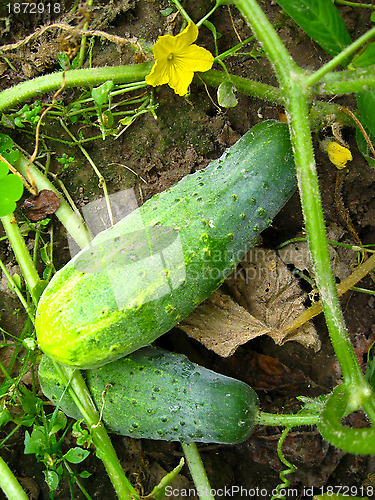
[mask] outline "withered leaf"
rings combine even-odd
[[[237,347],[261,335],[267,334],[278,344],[282,345],[285,341],[294,340],[317,351],[320,347],[320,342],[312,322],[308,322],[291,335],[285,336],[282,329],[287,325],[305,309],[303,302],[307,296],[300,288],[297,280],[278,257],[274,251],[261,248],[255,248],[250,251],[242,263],[225,283],[225,287],[236,301],[224,293],[222,289],[218,290],[195,310],[183,321],[178,326],[188,334],[221,356],[226,357],[234,353]]]
[[[51,190],[41,190],[37,196],[31,196],[22,202],[21,208],[25,214],[31,221],[36,222],[43,220],[47,215],[52,214],[58,209],[61,203],[61,199]]]

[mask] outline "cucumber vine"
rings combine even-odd
[[[212,9],[195,26],[206,26],[212,33],[216,48],[218,39],[216,27],[208,20],[216,9],[234,3],[253,32],[253,37],[214,57],[222,70],[212,69],[196,77],[194,82],[218,88],[220,103],[236,106],[235,92],[253,96],[284,107],[289,128],[307,237],[315,271],[315,278],[330,338],[341,369],[343,381],[314,408],[304,413],[291,415],[259,413],[259,424],[286,426],[278,447],[279,457],[287,468],[282,472],[279,490],[290,483],[285,476],[295,469],[282,455],[281,446],[291,425],[315,425],[323,438],[338,448],[350,453],[375,454],[375,400],[373,387],[364,376],[356,359],[343,316],[331,267],[312,140],[312,127],[322,127],[327,110],[338,120],[355,127],[355,121],[336,104],[319,101],[318,96],[329,97],[339,94],[356,94],[358,108],[371,138],[375,135],[373,116],[375,77],[375,61],[372,55],[375,33],[374,27],[352,43],[334,3],[315,0],[299,2],[276,1],[296,22],[333,57],[314,72],[298,67],[256,0],[217,0]],[[152,62],[144,62],[133,65],[69,70],[38,77],[0,92],[0,112],[4,113],[23,104],[22,109],[3,115],[3,123],[18,127],[29,125],[34,128],[39,119],[41,108],[38,100],[33,106],[23,105],[26,100],[60,89],[65,78],[64,88],[95,87],[90,93],[85,93],[74,105],[66,106],[61,99],[49,111],[74,122],[79,114],[89,121],[94,116],[102,138],[120,133],[139,115],[148,112],[154,115],[157,107],[150,95],[140,96],[131,101],[131,110],[121,110],[120,130],[114,128],[114,98],[127,92],[146,88],[145,77],[151,72]],[[80,373],[60,365],[61,378],[69,385],[69,392],[79,407],[91,432],[92,440],[120,499],[140,498],[138,493],[126,477]],[[21,197],[19,180],[13,184],[3,161],[0,165],[0,189],[9,189],[9,200],[0,202],[1,220],[27,285],[26,295],[13,281],[29,315],[28,333],[31,340],[35,309],[46,282],[40,278],[12,212],[16,201]],[[230,74],[223,61],[254,40],[258,41],[275,72],[279,87],[267,85],[249,78]],[[27,158],[15,149],[4,134],[0,139],[0,154],[27,180],[30,173],[38,189],[58,190],[33,164],[29,167]],[[55,214],[82,248],[91,241],[92,236],[77,214],[63,201]],[[0,485],[10,499],[27,498],[17,480],[4,462],[0,458]],[[195,446],[182,445],[196,485],[204,485],[207,492],[209,484]],[[359,409],[364,409],[372,427],[355,429],[344,426],[341,419]],[[326,40],[321,40],[319,23],[325,14],[333,19]],[[173,5],[187,22],[191,21],[190,15],[178,0],[173,0]],[[311,10],[314,22],[302,15],[299,3]],[[154,495],[161,499],[166,484],[160,484]],[[63,156],[60,160],[64,168],[72,161],[72,157]],[[83,42],[79,57],[81,66],[85,48]],[[212,493],[200,497],[205,500],[212,499]],[[344,0],[336,0],[339,4],[354,5]],[[332,28],[340,25],[339,36]],[[178,472],[176,467],[168,481]],[[322,4],[327,11],[322,14]]]

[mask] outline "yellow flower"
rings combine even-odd
[[[149,74],[145,79],[148,84],[154,86],[168,84],[178,95],[183,96],[188,92],[188,88],[196,71],[204,72],[208,70],[212,67],[214,59],[213,55],[207,50],[192,43],[198,38],[198,28],[193,22],[189,22],[187,27],[177,36],[167,35],[159,37],[153,48],[154,57],[156,61]]]
[[[352,155],[349,149],[345,147],[341,146],[341,145],[334,141],[330,141],[327,146],[326,149],[330,160],[338,169],[342,169],[346,167],[347,162],[352,160]]]

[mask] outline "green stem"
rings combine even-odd
[[[83,65],[85,53],[87,37],[86,35],[83,35],[81,40],[80,49],[78,60],[78,66],[79,68]],[[89,26],[89,21],[88,21],[84,24],[83,28],[83,32],[87,30]],[[87,7],[91,8],[93,4],[93,0],[88,0],[87,3]]]
[[[281,41],[274,28],[258,4],[255,0],[235,0],[235,3],[252,30],[255,36],[260,42],[276,72],[281,86],[296,75],[300,74],[301,71]]]
[[[143,80],[150,71],[153,64],[148,62],[139,64],[113,67],[106,67],[83,69],[65,71],[65,88],[99,85],[111,79],[115,84],[135,82]],[[5,90],[0,93],[0,113],[23,102],[30,98],[41,95],[41,94],[58,90],[62,86],[63,76],[62,72],[55,73],[46,75],[24,82]]]
[[[344,381],[347,382],[356,380],[359,385],[363,378],[362,373],[356,359],[348,334],[339,302],[335,280],[331,268],[320,193],[309,124],[307,100],[299,84],[290,87],[289,104],[291,141],[293,149],[302,207],[309,244],[310,251],[312,255],[315,271],[316,284],[320,294],[327,326],[334,349],[341,368]]]
[[[60,123],[62,127],[66,132],[72,139],[75,144],[77,145],[81,152],[85,157],[95,172],[98,178],[98,184],[103,190],[107,208],[108,214],[112,226],[113,224],[113,216],[111,206],[109,200],[107,185],[105,179],[101,173],[96,166],[94,162],[89,155],[83,146],[78,142],[74,136],[66,126],[62,119],[60,119]]]
[[[36,288],[40,280],[39,276],[35,268],[33,261],[27,248],[25,242],[15,218],[13,214],[1,217],[1,220],[5,231],[15,254],[23,276],[28,286],[32,298],[36,306],[39,298]]]
[[[218,0],[217,0],[214,7],[201,19],[200,20],[200,21],[196,23],[196,25],[198,28],[213,14],[220,5],[220,1]]]
[[[347,415],[361,407],[371,416],[372,423],[374,426],[374,393],[369,387],[359,391],[357,386],[343,384],[336,387],[328,399],[320,415],[319,421],[317,425],[319,431],[324,438],[336,447],[349,453],[375,455],[375,427],[350,428],[341,423],[342,419]]]
[[[199,489],[199,496],[200,500],[215,500],[213,494],[212,496],[211,488],[205,469],[200,456],[199,452],[195,443],[185,444],[187,443],[181,443],[182,448],[184,452],[194,483]]]
[[[313,425],[317,424],[319,419],[319,415],[315,414],[308,415],[304,414],[273,414],[260,411],[257,417],[257,425],[276,426],[292,426]]]
[[[111,481],[118,495],[119,500],[129,500],[138,498],[137,493],[127,479],[124,473],[104,426],[99,421],[99,417],[83,378],[79,371],[74,371],[70,368],[60,367],[60,373],[62,373],[63,380],[68,386],[68,382],[71,378],[71,386],[75,396],[76,403],[93,434],[93,442],[97,449],[97,453],[103,461]],[[15,220],[13,220],[11,216],[1,217],[2,221],[17,260],[18,261],[30,292],[32,293],[39,279],[32,260],[24,242],[22,235]],[[38,298],[34,297],[36,303]]]
[[[54,362],[55,367],[59,374],[63,383],[67,386],[70,394],[74,400],[88,427],[91,432],[93,443],[96,448],[98,456],[103,462],[114,487],[119,500],[132,500],[140,497],[137,492],[126,477],[110,440],[104,426],[99,419],[99,415],[93,402],[82,375],[80,371],[58,364]]]
[[[214,61],[222,60],[233,55],[240,49],[252,41],[254,41],[255,38],[256,37],[252,36],[247,39],[234,46],[230,49],[222,53],[215,57]]]
[[[372,3],[368,4],[361,3],[345,0],[334,0],[334,3],[343,5],[350,6],[356,8],[356,7],[373,9],[373,7]]]
[[[172,0],[172,1],[175,5],[179,11],[180,13],[184,18],[187,22],[193,22],[192,20],[186,11],[181,4],[179,0]]]
[[[18,481],[8,466],[5,462],[1,456],[0,458],[0,486],[6,496],[10,500],[28,500],[28,497]]]
[[[314,88],[314,93],[322,95],[333,95],[349,93],[360,92],[375,86],[375,65],[372,65],[365,68],[357,68],[355,71],[351,70],[346,70],[327,73]]]
[[[316,71],[306,78],[306,86],[312,86],[316,84],[323,76],[330,72],[339,65],[348,59],[348,57],[361,48],[364,44],[370,40],[375,37],[375,27],[368,31],[363,35],[348,46],[336,56]]]
[[[355,383],[360,387],[366,384],[351,345],[339,302],[335,281],[331,268],[319,187],[310,129],[308,100],[310,99],[310,92],[306,84],[306,75],[297,67],[282,43],[271,24],[255,0],[237,0],[236,4],[262,45],[275,69],[279,81],[284,93],[290,133],[305,225],[314,266],[316,281],[325,314],[328,331],[342,371],[344,382]]]
[[[251,96],[281,105],[284,105],[284,99],[281,90],[278,88],[249,79],[230,74],[230,79],[236,89],[246,95],[251,95]],[[218,87],[221,83],[227,79],[225,72],[216,70],[210,70],[204,73],[199,73],[199,78],[205,83],[211,86]]]

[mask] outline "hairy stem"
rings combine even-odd
[[[140,64],[119,66],[117,67],[106,67],[83,69],[65,71],[65,88],[99,85],[111,79],[115,84],[124,83],[128,83],[143,80],[150,71],[153,63],[142,63]],[[5,90],[0,93],[0,113],[23,102],[30,98],[34,98],[44,93],[58,90],[61,86],[63,77],[63,72],[58,72],[35,78],[17,85]]]
[[[269,59],[273,65],[285,97],[285,103],[296,169],[298,183],[306,230],[315,273],[316,281],[322,303],[328,329],[331,340],[342,371],[344,381],[348,383],[366,384],[350,343],[337,293],[335,281],[331,268],[319,187],[309,121],[309,101],[311,97],[305,74],[295,65],[271,24],[255,0],[237,0],[236,4],[265,50]]]

